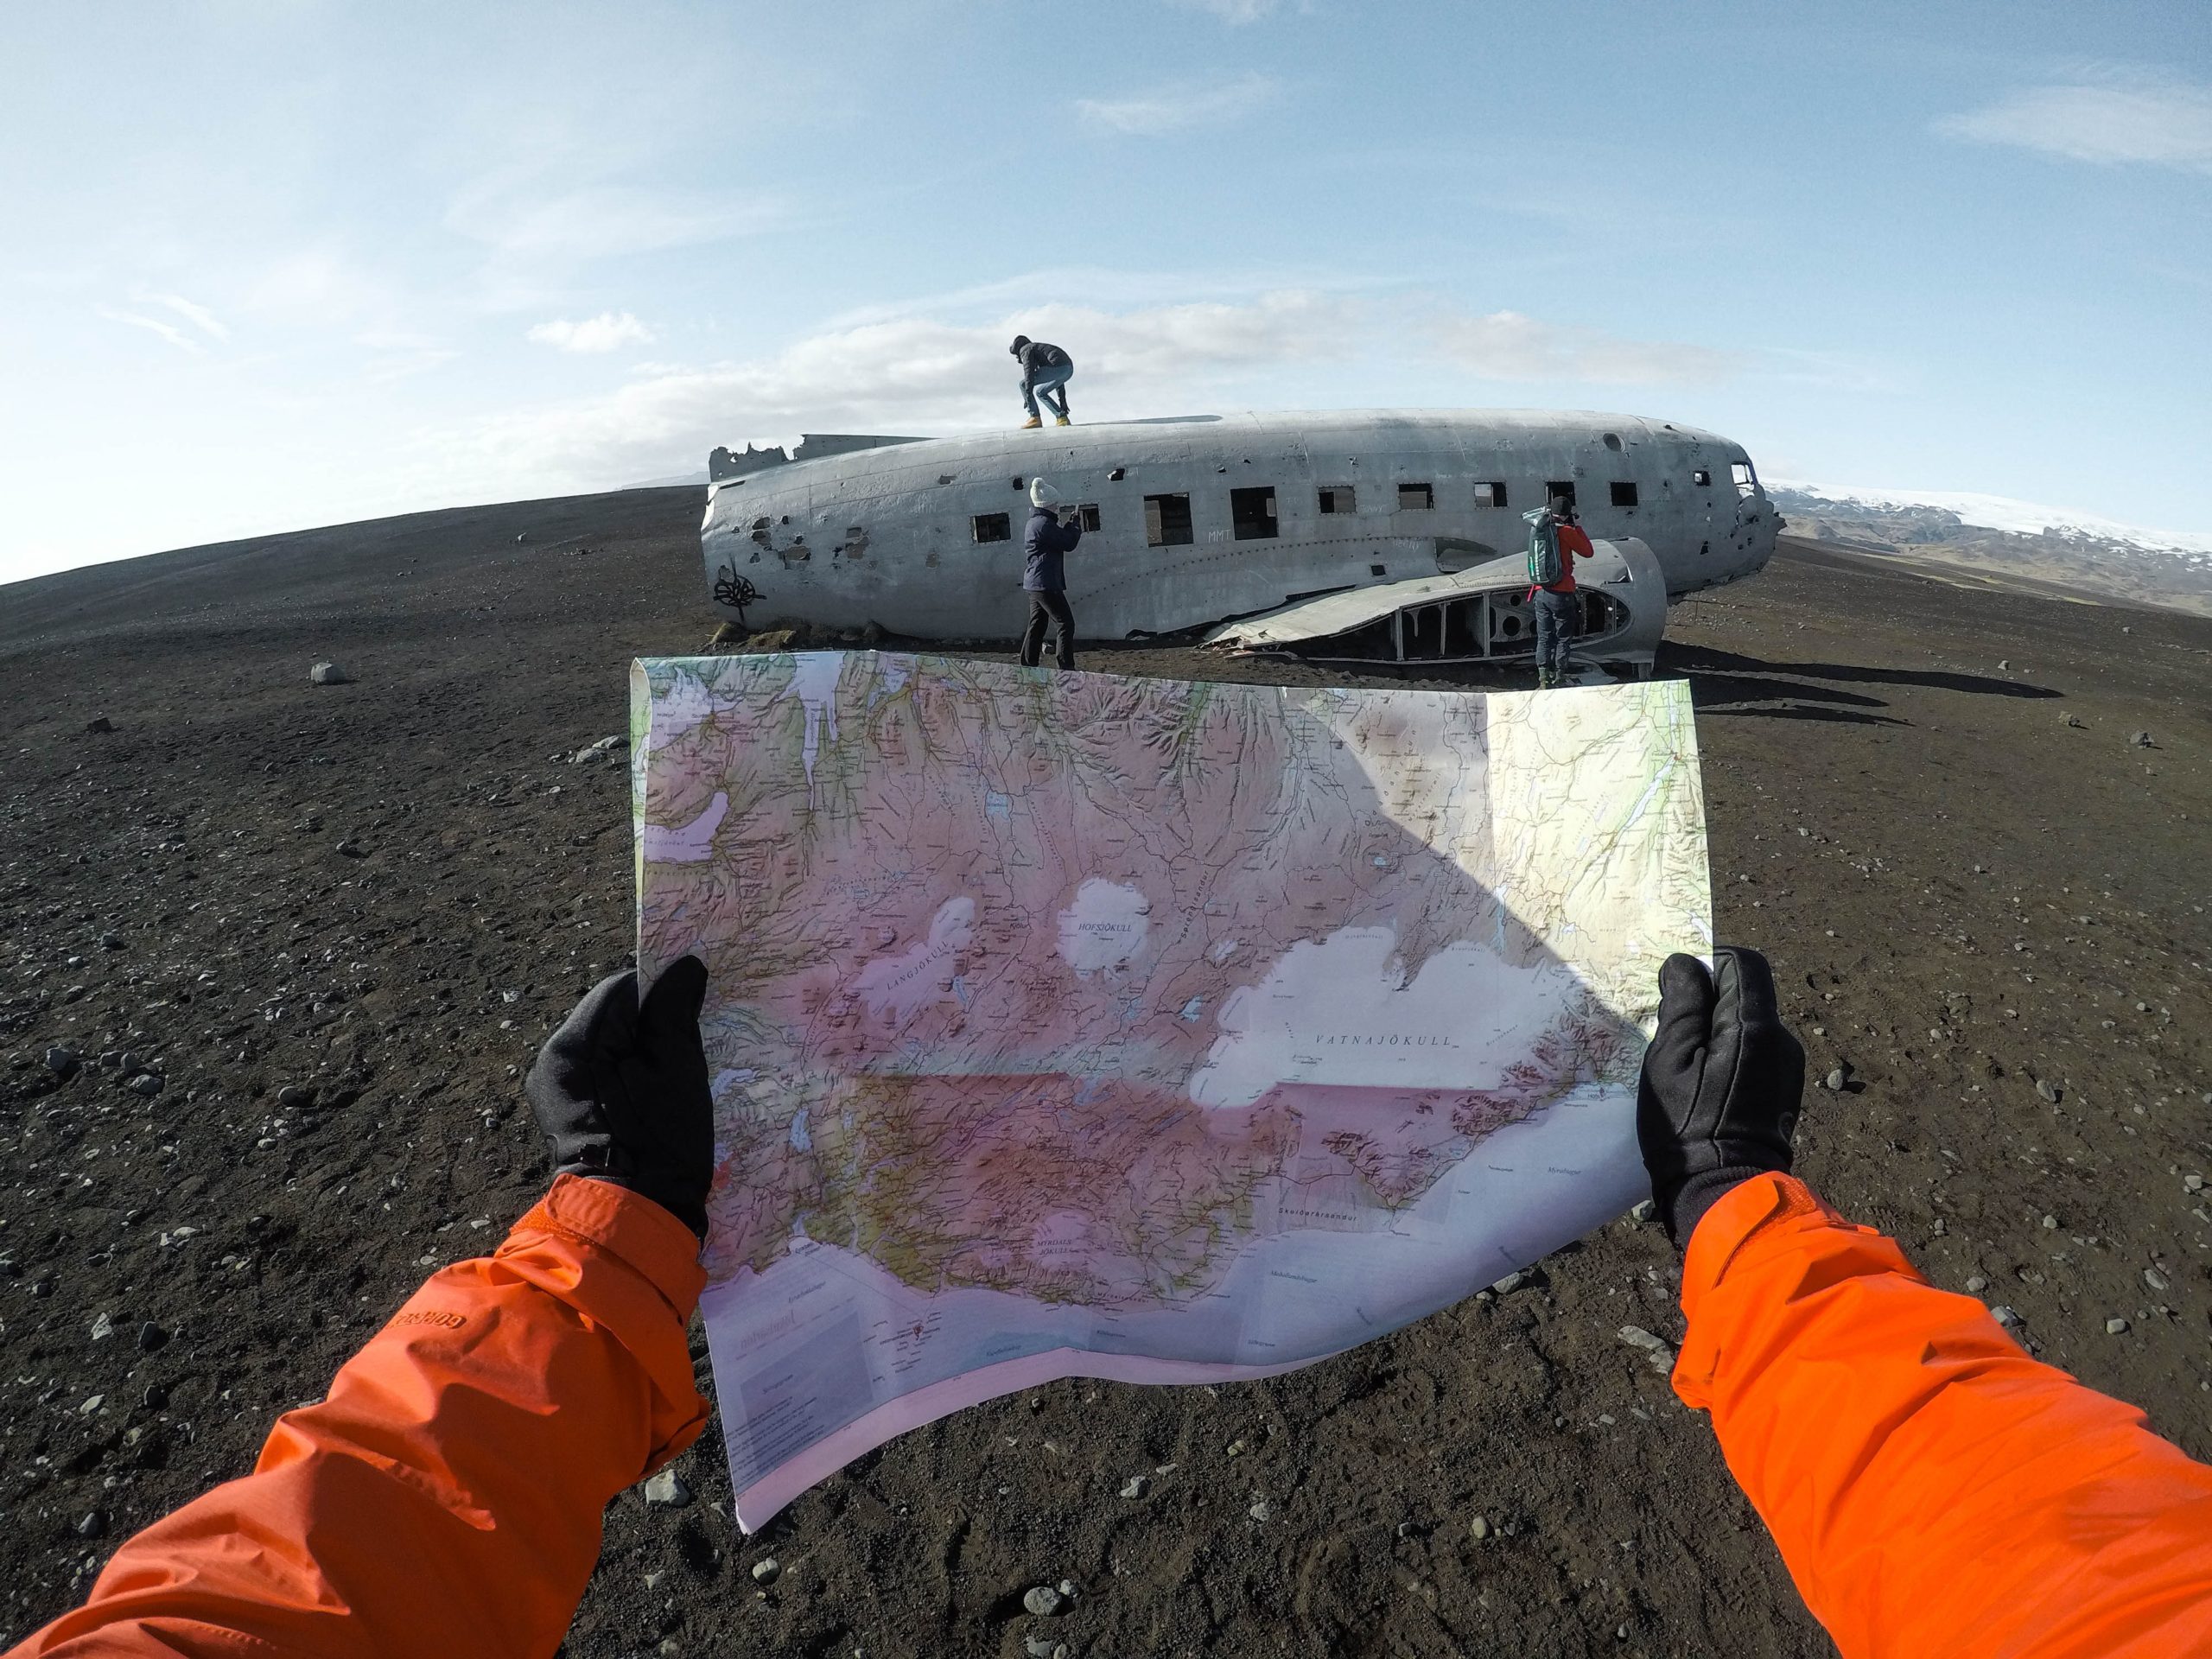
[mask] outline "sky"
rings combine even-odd
[[[316,0],[13,0],[0,8],[0,582],[105,558],[385,514],[701,475],[709,448],[838,431],[936,435],[1015,424],[1017,330],[1067,347],[1078,421],[1231,409],[1518,407],[1609,410],[1706,427],[1745,444],[1767,478],[2006,496],[2201,535],[2212,522],[2212,5],[1804,0],[1799,6],[1319,0],[896,0],[896,3],[321,3]]]

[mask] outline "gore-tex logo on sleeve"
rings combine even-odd
[[[456,1330],[467,1324],[467,1316],[458,1313],[437,1310],[413,1310],[401,1313],[392,1322],[393,1326],[415,1325],[431,1325]]]

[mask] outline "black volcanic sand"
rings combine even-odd
[[[548,760],[625,729],[628,658],[696,649],[709,631],[696,538],[699,493],[685,488],[433,514],[162,556],[0,589],[0,1637],[18,1637],[78,1599],[117,1538],[250,1462],[276,1413],[308,1399],[434,1265],[487,1248],[545,1180],[518,1078],[546,1030],[631,945],[631,860],[624,769]],[[1719,936],[1769,950],[1818,1080],[1803,1124],[1800,1168],[1834,1204],[1896,1234],[1936,1282],[2013,1306],[2042,1356],[2133,1402],[2191,1453],[2212,1455],[2212,1196],[2190,1187],[2212,1159],[2208,621],[1961,589],[1796,545],[1757,582],[1680,607],[1662,671],[1688,676],[1700,711]],[[1286,1378],[1208,1390],[1065,1382],[967,1413],[861,1460],[750,1541],[736,1534],[715,1432],[677,1465],[697,1501],[673,1512],[620,1497],[568,1653],[1022,1654],[1039,1636],[1077,1655],[1809,1653],[1825,1650],[1762,1527],[1729,1482],[1707,1429],[1618,1331],[1681,1334],[1665,1238],[1624,1220],[1545,1262],[1531,1281]],[[1103,650],[1090,667],[1314,681],[1310,668]],[[1022,1592],[1069,1579],[1080,1595],[1059,1618],[1028,1616]],[[311,687],[317,658],[342,663],[357,683]],[[85,1058],[66,1083],[45,1068],[54,1044]],[[764,1593],[748,1568],[772,1554],[783,1573]]]

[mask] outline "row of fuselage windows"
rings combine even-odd
[[[1147,544],[1155,547],[1189,544],[1195,540],[1190,496],[1186,492],[1147,495],[1143,499]],[[1276,491],[1272,486],[1234,488],[1229,493],[1233,537],[1238,541],[1275,538],[1280,534]],[[1323,517],[1351,515],[1358,512],[1358,488],[1350,484],[1319,486],[1315,506]],[[1013,534],[1012,517],[1007,512],[972,515],[971,531],[974,542],[983,543],[1009,541]],[[1402,482],[1395,486],[1396,511],[1433,510],[1436,504],[1434,485],[1427,482]],[[1505,509],[1510,502],[1504,481],[1491,480],[1473,484],[1473,504],[1479,508]],[[1638,505],[1638,486],[1634,480],[1614,480],[1608,485],[1610,506],[1629,510]],[[1575,505],[1577,492],[1573,480],[1549,480],[1543,486],[1545,499],[1562,498]],[[1084,531],[1100,529],[1100,508],[1095,504],[1083,504],[1078,510]],[[1694,485],[1710,486],[1710,471],[1700,468],[1691,474]]]

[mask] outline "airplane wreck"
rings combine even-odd
[[[1540,412],[1367,411],[1303,415],[1193,416],[944,439],[810,435],[795,450],[714,451],[701,541],[710,596],[723,618],[742,628],[880,629],[918,640],[1011,642],[1027,620],[1020,582],[1028,486],[1042,476],[1078,512],[1086,534],[1068,563],[1068,597],[1084,641],[1192,639],[1229,650],[1290,651],[1319,662],[1504,664],[1534,657],[1521,512],[1560,495],[1573,500],[1599,556],[1579,567],[1585,626],[1574,655],[1585,664],[1649,671],[1670,598],[1743,579],[1769,562],[1780,523],[1742,446],[1709,433],[1633,416]]]

